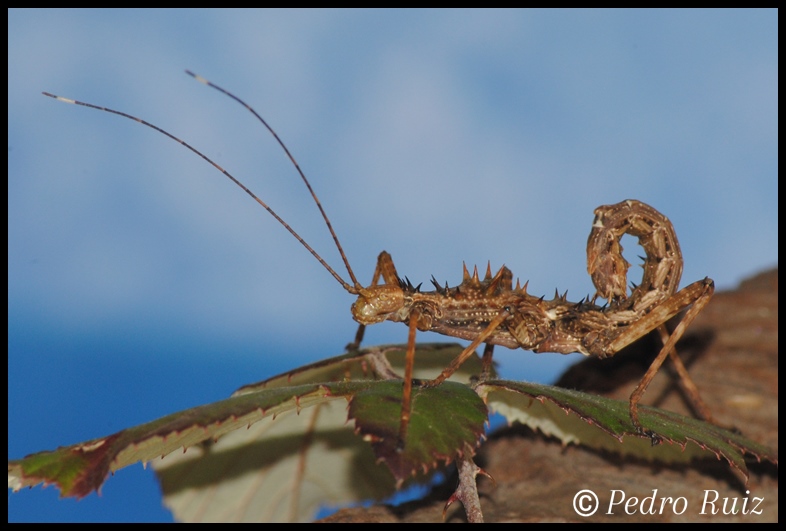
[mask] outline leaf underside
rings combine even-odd
[[[545,385],[497,380],[487,381],[473,389],[465,383],[481,370],[479,360],[473,356],[452,379],[433,389],[414,386],[411,422],[403,448],[397,448],[402,388],[402,380],[379,380],[377,371],[381,359],[401,375],[405,346],[368,348],[312,364],[238,390],[231,398],[180,412],[105,437],[9,461],[9,488],[16,490],[42,483],[56,485],[64,496],[82,497],[100,488],[109,473],[136,462],[154,461],[167,504],[181,521],[284,521],[309,520],[320,505],[349,503],[361,499],[381,499],[413,475],[431,471],[460,457],[464,448],[475,448],[481,439],[488,409],[569,443],[669,462],[687,461],[697,457],[725,458],[744,480],[747,476],[745,453],[777,464],[777,453],[727,430],[690,418],[641,405],[639,412],[642,425],[660,436],[663,442],[653,447],[650,438],[639,435],[630,421],[627,402]],[[416,378],[433,378],[463,349],[456,344],[422,344],[416,352]]]

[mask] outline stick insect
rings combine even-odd
[[[123,112],[46,93],[42,94],[63,102],[84,106],[118,115],[136,121],[161,133],[192,151],[230,179],[272,215],[351,294],[357,297],[350,310],[359,327],[350,349],[358,349],[366,326],[384,321],[403,322],[409,327],[398,444],[401,450],[405,445],[411,410],[416,331],[430,331],[472,342],[436,378],[418,383],[425,387],[436,387],[448,378],[485,342],[482,379],[488,376],[495,345],[541,352],[569,353],[578,352],[588,356],[609,357],[654,329],[659,329],[664,345],[629,398],[629,414],[634,427],[657,443],[658,436],[643,429],[638,419],[637,404],[667,356],[672,359],[687,395],[699,416],[710,421],[712,416],[674,348],[688,326],[708,302],[714,291],[714,283],[708,277],[677,291],[684,263],[675,232],[670,220],[653,208],[635,199],[598,207],[587,243],[588,269],[596,289],[596,295],[573,303],[558,294],[551,300],[531,295],[517,282],[513,287],[511,270],[504,266],[492,275],[490,265],[481,281],[476,267],[471,275],[464,264],[462,283],[455,286],[441,285],[432,277],[433,291],[422,291],[398,275],[391,256],[384,251],[379,255],[371,284],[365,287],[357,280],[331,223],[310,183],[292,154],[270,125],[249,105],[233,94],[190,71],[189,75],[240,103],[271,133],[294,166],[320,212],[344,263],[351,282],[345,281],[285,220],[234,176],[191,145],[153,124]],[[635,236],[645,251],[643,281],[627,293],[627,271],[630,265],[623,257],[620,239],[625,233]],[[664,323],[687,308],[686,312],[673,332],[668,332]],[[595,304],[598,296],[608,302],[602,306]]]

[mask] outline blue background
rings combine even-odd
[[[243,180],[297,229],[344,276],[341,262],[311,200],[278,146],[240,106],[181,73],[187,67],[244,97],[277,129],[313,182],[361,282],[369,282],[378,252],[391,252],[399,272],[414,281],[460,282],[462,263],[506,265],[535,292],[551,296],[557,287],[576,300],[593,291],[585,266],[585,245],[596,206],[635,197],[657,207],[675,223],[685,258],[683,285],[710,275],[722,290],[777,262],[778,79],[776,10],[331,11],[289,10],[222,11],[10,10],[8,14],[8,458],[109,434],[169,413],[224,398],[239,386],[340,352],[356,331],[348,310],[353,299],[269,215],[203,161],[160,135],[127,120],[41,97],[42,90],[138,114],[190,142]],[[111,477],[98,496],[60,501],[54,487],[8,494],[8,520],[113,521],[172,520],[161,504],[153,473],[136,464]],[[505,377],[549,382],[576,357],[496,349]],[[369,329],[366,344],[405,342],[406,328],[389,322]],[[641,252],[628,241],[630,262]],[[425,333],[422,342],[446,339]]]

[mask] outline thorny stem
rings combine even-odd
[[[462,455],[457,461],[459,480],[459,484],[455,492],[448,500],[443,510],[443,522],[445,519],[447,510],[452,503],[456,501],[460,501],[464,507],[468,523],[483,523],[484,521],[480,504],[476,478],[478,474],[483,474],[493,480],[490,475],[476,465],[473,459],[474,450],[469,444],[465,443]]]
[[[459,479],[459,484],[457,488],[448,500],[443,510],[443,521],[445,520],[447,510],[453,502],[460,501],[464,507],[466,516],[469,523],[484,523],[483,513],[480,504],[477,486],[477,475],[481,474],[489,478],[492,482],[496,483],[493,477],[474,463],[474,449],[466,442],[461,455],[456,461]],[[491,377],[491,359],[494,345],[486,344],[483,357],[483,369],[477,381],[473,382],[471,386],[477,393],[477,387]]]

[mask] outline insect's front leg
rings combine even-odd
[[[391,255],[384,250],[379,254],[372,281],[370,286],[377,286],[381,277],[385,284],[398,285],[399,279],[396,269],[393,263]],[[345,347],[349,352],[358,350],[364,335],[366,325],[360,324],[356,333],[355,339]]]

